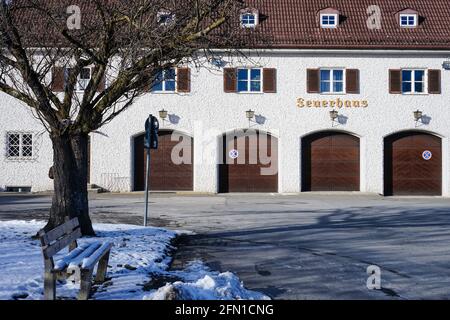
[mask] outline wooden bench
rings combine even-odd
[[[78,300],[88,300],[92,284],[92,278],[95,267],[98,264],[95,280],[98,284],[105,281],[110,252],[113,245],[109,242],[102,243],[98,242],[91,243],[78,246],[77,240],[82,237],[78,217],[63,224],[48,232],[40,231],[39,236],[41,243],[44,260],[44,300],[56,300],[56,280],[63,279],[73,278],[80,283],[80,290],[78,296]],[[69,253],[55,261],[54,256],[66,247],[69,249]]]

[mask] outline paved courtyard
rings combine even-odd
[[[450,199],[436,198],[385,198],[375,195],[354,194],[240,195],[197,196],[191,195],[155,194],[151,196],[151,224],[175,229],[190,230],[197,234],[182,238],[174,262],[174,268],[179,267],[195,258],[200,258],[219,271],[232,271],[238,274],[248,288],[261,291],[276,299],[450,299]],[[113,222],[142,224],[143,194],[101,194],[91,196],[92,219],[97,222]],[[50,203],[50,196],[40,195],[4,195],[0,196],[0,219],[45,219]],[[381,269],[382,291],[369,291],[366,287],[367,275],[366,270],[369,265],[378,265]]]

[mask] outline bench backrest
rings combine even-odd
[[[81,231],[79,224],[78,218],[75,218],[47,232],[42,231],[39,233],[43,254],[46,259],[50,259],[60,251],[74,242],[82,236]]]

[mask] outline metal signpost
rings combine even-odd
[[[145,189],[145,205],[144,226],[146,227],[148,224],[149,199],[149,186],[150,172],[151,150],[154,149],[154,150],[158,149],[159,122],[157,118],[152,115],[150,115],[145,124],[145,128],[146,132],[144,142],[144,147],[147,152],[146,174]]]

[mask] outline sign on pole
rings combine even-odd
[[[149,200],[149,188],[150,172],[151,150],[154,149],[154,150],[158,149],[159,122],[157,118],[152,115],[150,115],[145,124],[145,130],[146,130],[144,142],[144,147],[147,153],[146,171],[145,194],[145,205],[144,226],[146,227],[148,224]]]

